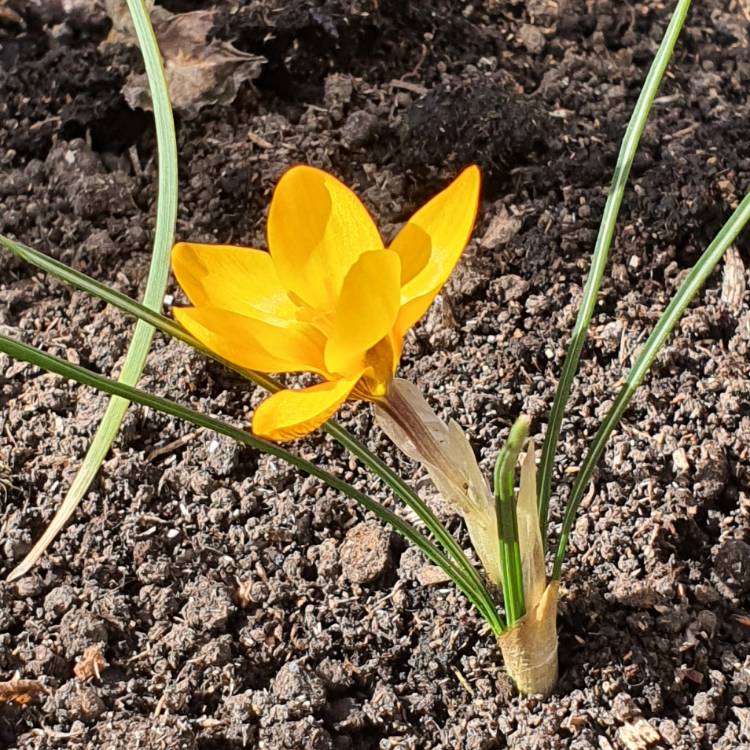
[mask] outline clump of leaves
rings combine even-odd
[[[389,524],[442,569],[473,604],[497,638],[508,671],[521,692],[549,694],[557,680],[557,600],[565,552],[576,513],[611,434],[681,316],[750,217],[750,193],[746,195],[681,284],[642,349],[595,436],[571,488],[550,570],[547,574],[548,521],[555,456],[568,397],[598,295],[627,180],[643,129],[691,2],[679,1],[646,79],[623,140],[577,318],[543,440],[539,469],[527,417],[518,417],[498,455],[492,487],[479,469],[469,442],[455,421],[443,424],[414,385],[395,377],[404,335],[421,318],[459,260],[471,234],[479,199],[480,172],[471,166],[415,214],[387,248],[360,200],[332,175],[310,167],[296,167],[282,176],[269,212],[269,250],[180,243],[171,251],[175,274],[193,305],[175,311],[177,322],[20,243],[0,236],[0,245],[47,272],[114,305],[147,325],[185,342],[273,393],[254,413],[253,434],[133,387],[131,382],[112,380],[0,335],[0,350],[79,382],[191,422],[278,457],[340,491]],[[408,455],[423,464],[441,494],[464,519],[481,567],[481,573],[423,500],[361,442],[329,418],[347,398],[371,402],[379,427]],[[312,463],[280,446],[320,427],[349,450],[419,517],[421,528]],[[308,372],[318,376],[319,383],[303,389],[287,389],[267,373]],[[162,93],[154,102],[157,119],[166,86],[160,68],[147,68],[153,89]],[[170,235],[175,217],[160,208],[156,234]],[[128,0],[138,28],[149,22],[134,0]],[[154,36],[143,33],[140,44],[155,54]],[[524,448],[518,492],[515,471]]]

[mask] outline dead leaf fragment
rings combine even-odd
[[[129,9],[126,0],[104,0],[106,12],[112,23],[112,27],[104,44],[111,44],[122,43],[131,46],[137,46],[137,38]],[[154,9],[154,0],[144,0],[144,5],[151,18],[152,23],[155,27],[159,20],[172,15],[161,7]]]
[[[479,242],[480,246],[486,249],[495,249],[500,246],[507,244],[520,230],[523,223],[520,217],[512,215],[508,210],[506,206],[501,204],[498,211],[494,214],[490,221],[489,225]]]
[[[19,27],[25,29],[26,25],[22,17],[13,8],[9,6],[5,0],[0,0],[0,26]]]
[[[733,244],[727,250],[724,257],[724,263],[721,296],[721,302],[730,312],[737,314],[741,312],[746,285],[745,278],[745,267],[739,252]]]
[[[151,19],[163,59],[170,97],[174,108],[186,117],[195,117],[201,108],[215,104],[228,105],[234,100],[242,83],[257,78],[266,59],[261,56],[240,51],[230,43],[218,40],[207,42],[216,18],[217,10],[201,10],[178,14],[173,14],[160,7],[153,7],[151,11]],[[124,0],[107,0],[107,7],[113,26],[106,43],[123,43],[133,46],[137,45],[131,20]],[[131,108],[152,109],[148,80],[145,74],[131,73],[123,87],[123,94]]]
[[[626,723],[618,732],[619,739],[628,750],[648,750],[659,742],[661,738],[659,733],[645,718],[641,717],[632,722]]]
[[[445,584],[451,580],[449,576],[438,566],[434,565],[425,565],[417,571],[416,577],[418,582],[424,586],[436,586]]]
[[[19,705],[26,705],[37,695],[48,692],[46,687],[41,683],[35,680],[17,679],[13,679],[5,682],[0,682],[0,704],[7,703],[15,703]]]
[[[74,673],[77,680],[86,681],[95,677],[100,680],[100,673],[107,665],[106,661],[99,645],[93,645],[86,649],[81,658],[74,666]]]
[[[253,600],[251,590],[252,592],[253,581],[250,579],[247,580],[239,581],[237,587],[236,595],[239,606],[244,609],[248,607],[252,604]]]

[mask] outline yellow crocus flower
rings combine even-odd
[[[268,217],[267,234],[269,251],[234,246],[179,243],[172,250],[173,271],[193,306],[173,310],[178,322],[209,349],[243,368],[264,372],[311,372],[323,381],[308,388],[281,390],[257,406],[251,427],[256,435],[280,442],[304,436],[323,424],[349,397],[377,402],[384,399],[398,364],[406,332],[423,316],[464,251],[474,226],[480,191],[479,168],[470,165],[448,186],[415,213],[386,248],[368,210],[351,190],[330,174],[310,166],[295,166],[283,174],[274,192]]]

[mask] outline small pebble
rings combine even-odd
[[[361,584],[373,582],[386,572],[391,566],[390,544],[391,532],[379,525],[372,523],[360,523],[350,529],[340,550],[340,558],[343,574],[352,583]]]

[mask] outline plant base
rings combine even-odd
[[[545,590],[538,604],[511,628],[500,636],[498,640],[507,671],[520,693],[550,695],[557,681],[558,670],[557,607],[559,583],[553,580]]]

